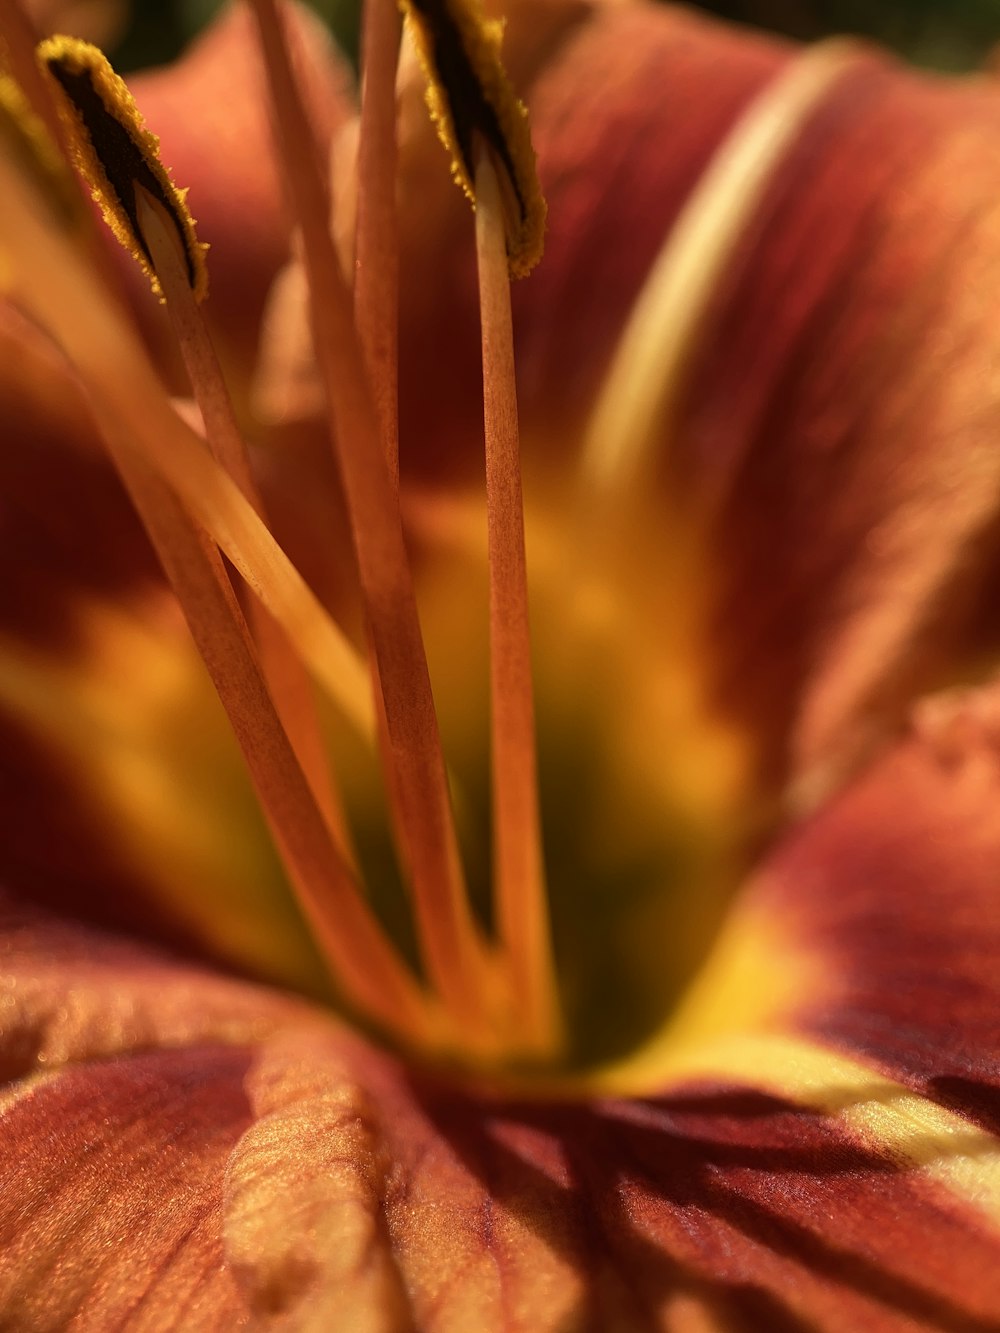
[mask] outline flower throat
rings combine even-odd
[[[70,354],[90,394],[103,436],[168,574],[232,723],[285,869],[339,994],[354,1015],[404,1047],[478,1066],[558,1061],[564,1040],[551,946],[539,820],[522,502],[509,283],[539,259],[545,217],[526,120],[499,63],[500,25],[487,23],[472,3],[420,3],[406,14],[429,81],[428,103],[459,183],[474,203],[482,334],[489,585],[493,860],[491,930],[472,911],[456,830],[451,779],[443,753],[400,514],[395,363],[396,332],[395,93],[400,18],[389,0],[366,7],[354,293],[340,266],[329,228],[330,206],[315,140],[293,76],[284,28],[275,0],[254,0],[253,9],[290,202],[301,239],[316,365],[324,388],[334,455],[347,508],[367,640],[365,662],[277,545],[199,305],[207,290],[205,255],[183,196],[173,183],[128,92],[96,47],[61,36],[42,43],[37,54],[71,156],[115,233],[147,272],[177,335],[204,428],[202,442],[163,401],[163,392],[142,360],[111,298],[38,196],[23,188],[26,234],[36,213],[35,263],[62,276],[61,299],[34,286],[27,304]],[[390,823],[414,924],[420,963],[412,967],[371,909],[321,726],[314,685],[380,755]],[[252,593],[245,615],[221,556],[226,557]]]

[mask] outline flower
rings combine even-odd
[[[479,953],[471,987],[460,957],[477,925],[437,964],[439,1010],[396,982],[439,921],[410,923],[395,891],[370,750],[351,731],[351,655],[279,559],[283,549],[360,643],[356,588],[380,575],[346,540],[353,482],[324,462],[297,264],[285,270],[264,317],[259,373],[246,370],[268,290],[287,249],[250,21],[234,10],[176,70],[136,81],[136,95],[210,242],[212,330],[243,418],[254,393],[267,526],[256,524],[173,413],[95,272],[51,221],[17,231],[24,170],[11,173],[0,234],[0,277],[15,303],[3,313],[5,627],[0,653],[4,730],[4,1168],[0,1308],[11,1328],[64,1327],[986,1329],[996,1327],[999,1184],[996,1055],[997,693],[988,682],[999,460],[994,446],[997,94],[989,82],[934,83],[851,47],[799,52],[671,9],[553,2],[511,10],[507,48],[512,81],[528,102],[550,216],[546,260],[515,292],[542,813],[562,1033],[530,993],[544,948],[512,987],[514,946]],[[400,498],[467,866],[484,866],[489,658],[476,290],[470,220],[405,80],[400,139]],[[192,513],[260,589],[341,710],[328,725],[355,845],[344,853],[334,813],[318,826],[268,718],[225,586],[185,525]],[[102,452],[106,445],[148,518],[224,695],[319,947],[311,947],[176,609]],[[291,9],[315,124],[337,130],[338,234],[350,234],[351,125],[343,76],[314,25]],[[421,686],[366,608],[387,714]],[[184,390],[161,311],[132,294],[163,379]],[[281,703],[281,641],[247,610]],[[318,953],[326,955],[361,1033],[335,1015]],[[343,887],[360,864],[382,928]],[[401,860],[414,881],[428,849],[403,831]],[[389,718],[385,785],[406,778]],[[333,927],[309,888],[321,877],[339,904]],[[17,306],[56,329],[67,362]],[[302,869],[313,835],[334,850]]]

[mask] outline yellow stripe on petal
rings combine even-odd
[[[513,277],[525,276],[541,258],[544,242],[546,207],[537,175],[526,110],[514,93],[500,59],[503,31],[503,22],[486,20],[478,0],[401,0],[428,83],[427,105],[442,142],[451,156],[453,176],[469,199],[475,204],[476,156],[481,149],[491,156],[502,190],[509,268]]]
[[[858,60],[858,49],[848,41],[832,40],[807,49],[762,91],[738,121],[715,154],[670,231],[636,301],[590,419],[582,461],[585,484],[612,506],[619,504],[622,494],[643,480],[643,467],[670,442],[692,359],[698,352],[723,278],[760,209],[773,178],[835,82]]]
[[[926,1175],[949,1190],[956,1199],[982,1210],[1000,1228],[1000,1139],[860,1062],[804,1039],[776,1034],[747,1034],[703,1046],[678,1048],[661,1065],[661,1085],[704,1078],[748,1085],[836,1117],[871,1147]],[[615,1075],[603,1077],[602,1086],[607,1087]]]
[[[159,139],[149,131],[124,81],[116,74],[99,48],[72,37],[55,36],[39,44],[38,60],[56,85],[59,103],[70,134],[75,162],[112,232],[145,271],[156,294],[161,294],[152,256],[140,226],[136,190],[143,189],[161,205],[174,224],[192,290],[199,301],[207,295],[208,277],[205,256],[208,247],[197,239],[194,221],[186,203],[186,192],[175,185],[159,157]]]
[[[663,1024],[639,1046],[619,1060],[590,1070],[582,1076],[580,1087],[598,1095],[645,1096],[674,1082],[679,1065],[683,1071],[689,1052],[714,1051],[720,1044],[756,1040],[757,1035],[788,1031],[791,1017],[802,1011],[804,1001],[829,993],[830,978],[824,973],[822,960],[805,955],[788,925],[773,914],[744,903],[733,910],[719,932],[713,948]]]

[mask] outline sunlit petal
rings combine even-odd
[[[255,1105],[268,1108],[268,1118],[250,1130],[233,1157],[227,1194],[227,1245],[255,1306],[318,1328],[341,1309],[358,1311],[359,1327],[440,1330],[462,1325],[519,1330],[579,1327],[698,1327],[746,1328],[906,1329],[913,1320],[986,1333],[1000,1292],[995,1277],[1000,1235],[948,1178],[907,1159],[897,1140],[878,1139],[860,1117],[830,1119],[811,1107],[803,1082],[800,1104],[755,1086],[755,1075],[690,1079],[652,1099],[548,1105],[477,1095],[405,1070],[349,1040],[332,1038],[274,1048],[251,1081]],[[967,1160],[975,1170],[979,1139],[936,1140],[930,1125],[918,1143],[925,1159]],[[829,1083],[844,1094],[844,1069],[830,1062]],[[271,1207],[287,1217],[286,1227],[266,1225]],[[822,1087],[822,1055],[813,1062]]]
[[[785,922],[822,981],[795,1019],[797,1029],[861,1058],[890,1077],[997,1132],[1000,987],[995,961],[1000,940],[996,895],[1000,842],[996,813],[1000,784],[998,689],[993,688],[930,700],[918,708],[911,734],[839,799],[788,839],[763,873],[754,893],[762,908]]]
[[[471,161],[485,121],[453,13],[430,14],[426,43],[449,100],[437,112],[478,127],[458,154],[476,179],[482,310],[476,307],[472,225],[422,114],[411,51],[402,51],[399,124],[381,145],[385,222],[399,134],[401,470],[385,426],[397,383],[394,352],[366,360],[351,237],[380,155],[356,154],[351,77],[311,16],[287,5],[298,76],[286,64],[277,0],[255,0],[267,86],[245,8],[232,8],[175,69],[134,79],[138,99],[212,248],[209,320],[233,382],[233,408],[200,324],[194,386],[231,436],[229,475],[167,401],[181,387],[156,309],[135,293],[151,356],[23,169],[16,98],[7,114],[0,263],[11,294],[59,337],[89,389],[110,451],[146,517],[231,717],[288,876],[279,869],[178,612],[103,470],[75,379],[32,325],[0,312],[0,395],[11,425],[0,528],[9,571],[0,658],[6,837],[0,865],[0,1322],[19,1328],[461,1330],[996,1331],[1000,1296],[1000,989],[996,980],[1000,688],[927,696],[929,687],[983,677],[993,665],[999,469],[995,321],[1000,94],[992,83],[935,82],[847,45],[802,53],[663,5],[514,0],[504,43],[513,87],[529,101],[551,220],[546,261],[516,296],[518,384],[511,363],[504,231],[493,168]],[[290,647],[361,725],[361,745],[309,712],[311,754],[333,749],[345,818],[320,813],[270,693],[258,622],[244,620],[219,550],[280,620]],[[329,999],[285,887],[294,882],[339,995],[362,1024],[193,962],[195,955]],[[175,315],[189,284],[162,219],[149,218],[149,253]],[[307,264],[292,263],[278,168],[287,170]],[[388,123],[398,28],[393,18],[377,51]],[[256,387],[249,374],[268,283],[286,265],[266,322]],[[463,2],[462,23],[494,52],[500,33]],[[394,284],[389,273],[369,326],[390,333]],[[269,96],[284,136],[280,161],[266,128]],[[316,166],[332,154],[333,213]],[[257,444],[269,457],[258,487],[249,462]],[[331,424],[337,467],[315,452]],[[310,323],[327,391],[316,396]],[[525,948],[552,926],[553,953]]]

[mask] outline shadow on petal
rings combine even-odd
[[[749,1089],[710,1089],[645,1102],[568,1106],[471,1103],[415,1082],[411,1088],[420,1109],[483,1192],[482,1242],[504,1266],[498,1214],[508,1212],[583,1276],[585,1291],[560,1329],[655,1328],[680,1301],[692,1300],[732,1329],[904,1328],[913,1320],[969,1333],[995,1330],[996,1283],[978,1265],[996,1263],[997,1240],[977,1233],[975,1221],[949,1209],[947,1198],[909,1179],[889,1157],[872,1152],[831,1120]],[[953,1260],[962,1244],[978,1253],[961,1275],[936,1257],[945,1253]]]

